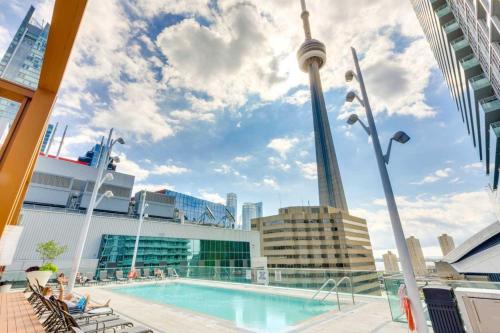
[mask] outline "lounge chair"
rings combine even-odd
[[[99,273],[99,281],[101,282],[108,283],[112,282],[112,279],[108,278],[107,270],[100,270]]]
[[[81,323],[76,320],[67,312],[63,310],[59,310],[68,328],[74,329],[75,328],[81,329],[80,330],[85,333],[95,333],[101,331],[105,331],[111,329],[115,330],[120,327],[132,327],[133,323],[129,321],[120,318],[107,321],[98,321],[92,320],[88,322]]]
[[[87,272],[85,273],[84,284],[94,284],[98,282],[94,279],[94,273],[90,272]]]
[[[144,278],[148,279],[149,280],[154,279],[154,276],[151,276],[150,271],[150,269],[148,268],[144,268],[143,270]]]
[[[143,281],[147,278],[146,277],[141,275],[141,269],[136,269],[136,279],[139,280]]]
[[[165,277],[164,273],[162,269],[158,269],[158,268],[154,270],[154,274],[156,279],[164,279]]]
[[[115,274],[116,278],[117,281],[120,282],[124,282],[128,281],[128,278],[124,277],[123,275],[123,271],[121,270],[117,270]]]

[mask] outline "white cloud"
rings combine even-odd
[[[0,27],[0,54],[4,54],[8,47],[10,42],[11,42],[12,38],[9,32],[5,27],[1,26]]]
[[[482,169],[484,167],[482,162],[478,162],[474,163],[468,164],[463,167],[466,170],[475,170]]]
[[[246,163],[252,159],[252,156],[250,155],[245,155],[243,156],[236,156],[233,160],[234,162],[239,163]]]
[[[151,174],[158,175],[177,175],[186,173],[190,171],[190,170],[184,167],[182,167],[174,165],[157,165],[151,170]]]
[[[303,163],[299,161],[296,161],[297,166],[298,166],[302,173],[303,177],[310,180],[314,180],[317,179],[317,164],[314,162],[307,163]]]
[[[282,158],[285,159],[288,152],[299,142],[299,138],[291,138],[285,137],[283,138],[277,138],[273,139],[268,143],[267,147],[274,150],[279,153]]]
[[[201,198],[209,201],[217,203],[224,204],[226,203],[226,200],[219,194],[215,192],[210,192],[206,190],[200,189],[199,191]]]
[[[228,165],[227,164],[223,164],[218,167],[214,169],[215,172],[223,174],[228,174],[232,172],[232,168]]]
[[[270,167],[274,169],[278,169],[285,172],[290,170],[291,166],[283,160],[281,158],[273,157],[269,157],[268,160]]]
[[[447,233],[454,237],[457,246],[474,233],[495,221],[495,216],[486,192],[482,191],[457,193],[442,195],[425,195],[414,197],[397,197],[397,203],[406,237],[413,235],[420,239],[421,243],[424,248],[438,245],[437,237],[443,233]],[[368,226],[373,247],[378,250],[384,250],[394,248],[394,241],[389,217],[384,199],[376,199],[371,208],[354,208],[350,210],[350,214],[367,219]],[[426,256],[434,254],[424,252]]]
[[[133,161],[128,159],[126,155],[127,154],[121,153],[118,155],[120,159],[120,163],[117,164],[117,171],[123,173],[129,174],[135,176],[135,182],[144,180],[149,176],[150,172],[150,171],[142,167]]]
[[[262,184],[264,185],[272,188],[275,189],[279,188],[279,186],[277,182],[274,178],[270,177],[266,177],[262,180]]]
[[[303,89],[297,91],[293,94],[284,98],[283,97],[283,102],[294,105],[302,105],[309,101],[310,99],[310,91],[305,89]]]
[[[137,182],[137,178],[134,186],[132,195],[142,190],[144,190],[154,192],[166,189],[173,190],[175,190],[175,186],[171,185],[168,183],[157,183],[159,184],[143,183]]]
[[[433,183],[446,178],[450,177],[453,171],[451,168],[445,168],[443,169],[439,169],[437,170],[433,173],[426,176],[421,180],[417,182],[413,182],[410,184],[419,185]]]
[[[215,115],[212,113],[205,113],[197,112],[186,110],[176,110],[169,113],[170,117],[183,121],[197,121],[214,122],[215,120]]]

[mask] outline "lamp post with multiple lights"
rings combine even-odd
[[[104,171],[110,162],[119,162],[119,157],[110,157],[113,146],[117,143],[124,144],[125,142],[121,137],[115,140],[112,139],[113,128],[111,129],[108,136],[106,146],[101,145],[97,176],[90,199],[85,218],[80,234],[72,264],[71,274],[68,283],[68,289],[70,293],[75,286],[76,276],[80,266],[81,260],[89,229],[94,208],[97,207],[104,198],[110,198],[114,195],[112,191],[105,191],[97,200],[98,191],[106,181],[112,181],[114,176],[110,173],[104,175]]]
[[[415,319],[417,331],[419,333],[428,333],[427,325],[412,265],[396,203],[386,165],[389,161],[393,140],[403,144],[409,141],[410,137],[402,131],[397,131],[391,139],[386,153],[383,154],[373,116],[366,91],[355,48],[351,48],[356,70],[356,74],[351,70],[345,73],[345,80],[349,82],[355,78],[359,83],[362,95],[361,99],[355,92],[351,91],[346,95],[346,102],[353,102],[355,98],[365,108],[368,125],[364,124],[359,117],[355,114],[350,115],[347,121],[351,126],[358,121],[370,137],[371,137],[384,190],[389,213],[396,244],[400,259],[408,296]]]
[[[149,206],[146,202],[146,191],[143,190],[141,193],[141,204],[139,220],[138,229],[137,231],[135,243],[133,255],[131,266],[131,272],[135,272],[135,266],[138,249],[139,241],[144,217],[145,209]]]

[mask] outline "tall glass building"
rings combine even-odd
[[[175,207],[179,212],[182,212],[185,221],[193,222],[203,224],[210,224],[219,225],[227,227],[232,227],[232,222],[228,213],[228,210],[226,206],[222,204],[216,203],[201,199],[185,194],[169,190],[160,191],[166,195],[175,197]]]
[[[250,242],[238,241],[210,240],[144,236],[140,238],[136,262],[137,267],[160,267],[199,266],[236,267],[250,267]],[[135,242],[135,236],[116,235],[104,234],[102,237],[98,255],[98,269],[117,268],[121,268],[128,272],[131,266]]]
[[[227,193],[226,200],[226,206],[229,211],[233,216],[235,221],[237,220],[237,197],[236,193]]]
[[[263,216],[262,202],[254,203],[250,203],[248,202],[243,204],[242,209],[242,230],[246,230],[247,231],[251,230],[251,220],[254,218],[264,217]]]
[[[49,124],[43,138],[41,149],[41,152],[44,153],[47,148],[49,142],[51,137],[54,130],[54,126],[53,124]]]
[[[31,6],[17,31],[6,52],[0,62],[0,78],[20,84],[33,89],[37,87],[47,41],[48,34],[50,27],[48,23],[42,25],[35,21],[33,17],[35,7]],[[0,99],[0,135],[8,130],[11,126],[17,114],[19,108],[19,104],[5,99]]]
[[[500,93],[500,1],[486,0],[411,0],[416,14],[445,79],[460,115],[475,146],[478,150],[480,160],[484,161],[485,173],[491,175],[491,186],[494,191],[498,186],[500,162]]]

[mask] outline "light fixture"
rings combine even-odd
[[[402,144],[403,144],[407,143],[410,139],[410,136],[403,131],[398,131],[393,135],[392,140],[393,140]]]
[[[113,181],[114,179],[114,178],[113,174],[109,173],[108,173],[104,176],[103,181],[103,182],[108,181]]]
[[[354,72],[352,70],[348,70],[345,74],[345,78],[346,82],[351,82],[355,76]]]
[[[103,195],[105,196],[103,197],[110,198],[114,196],[114,195],[112,191],[110,190],[106,191]]]
[[[350,102],[354,102],[353,101],[356,97],[356,96],[355,92],[351,91],[349,91],[346,95],[346,101],[350,103]]]
[[[358,118],[357,114],[352,114],[348,117],[347,122],[349,125],[353,125],[355,123],[359,120],[359,116]]]

